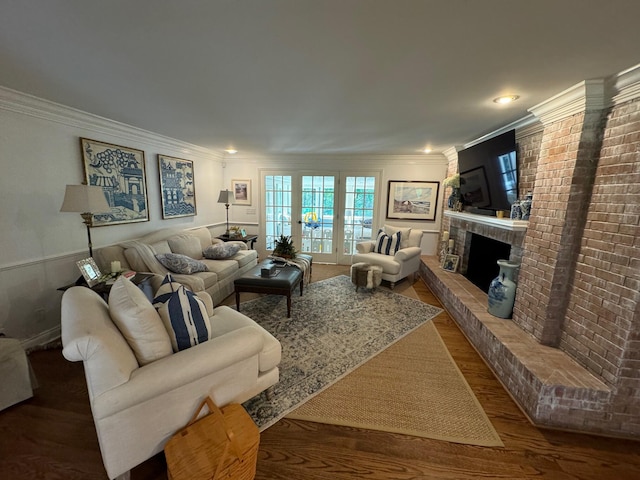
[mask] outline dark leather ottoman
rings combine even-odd
[[[270,266],[272,262],[267,260],[257,266],[240,277],[234,280],[237,310],[240,311],[240,292],[247,292],[280,295],[285,295],[287,298],[287,317],[291,317],[291,294],[298,283],[301,297],[303,293],[303,277],[301,269],[291,266],[286,266],[281,268],[277,268],[277,275],[270,277],[261,277],[261,268]]]

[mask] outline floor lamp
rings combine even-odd
[[[93,257],[91,235],[90,230],[93,225],[93,214],[106,212],[110,211],[110,207],[106,200],[103,189],[99,186],[79,185],[67,185],[63,202],[59,212],[73,212],[80,213],[86,226],[88,240],[89,256]]]
[[[229,206],[235,199],[234,193],[229,190],[221,190],[219,195],[218,202],[225,204],[226,210],[226,234],[228,237],[230,233],[229,226]]]

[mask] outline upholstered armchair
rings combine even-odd
[[[421,250],[422,231],[409,228],[400,228],[389,225],[385,225],[379,232],[375,240],[361,242],[356,245],[357,253],[352,256],[352,263],[362,262],[383,267],[382,279],[388,281],[392,290],[398,281],[414,273],[419,269]]]

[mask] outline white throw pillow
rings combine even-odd
[[[399,248],[401,249],[409,247],[409,236],[411,232],[412,228],[403,228],[397,227],[390,225],[385,224],[383,228],[384,232],[389,235],[396,234],[394,233],[401,232],[401,239]]]
[[[212,335],[211,325],[205,304],[192,292],[186,289],[182,284],[174,282],[170,274],[164,279],[153,300],[153,306],[157,308],[164,327],[169,336],[172,347],[175,352],[183,350],[204,342],[210,339]]]
[[[167,240],[172,253],[185,255],[193,259],[199,260],[203,258],[202,251],[202,246],[198,237],[186,234],[182,234],[171,237]]]
[[[169,355],[173,353],[170,339],[158,314],[143,292],[134,284],[124,276],[120,276],[112,286],[109,296],[109,307],[111,318],[123,335],[136,356],[138,363],[142,366]]]

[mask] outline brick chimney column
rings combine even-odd
[[[541,119],[544,129],[533,192],[533,202],[529,226],[524,242],[524,254],[520,270],[513,320],[524,330],[532,334],[544,345],[555,346],[559,344],[584,227],[601,145],[605,122],[604,109],[604,83],[600,81],[586,81],[529,110]]]

